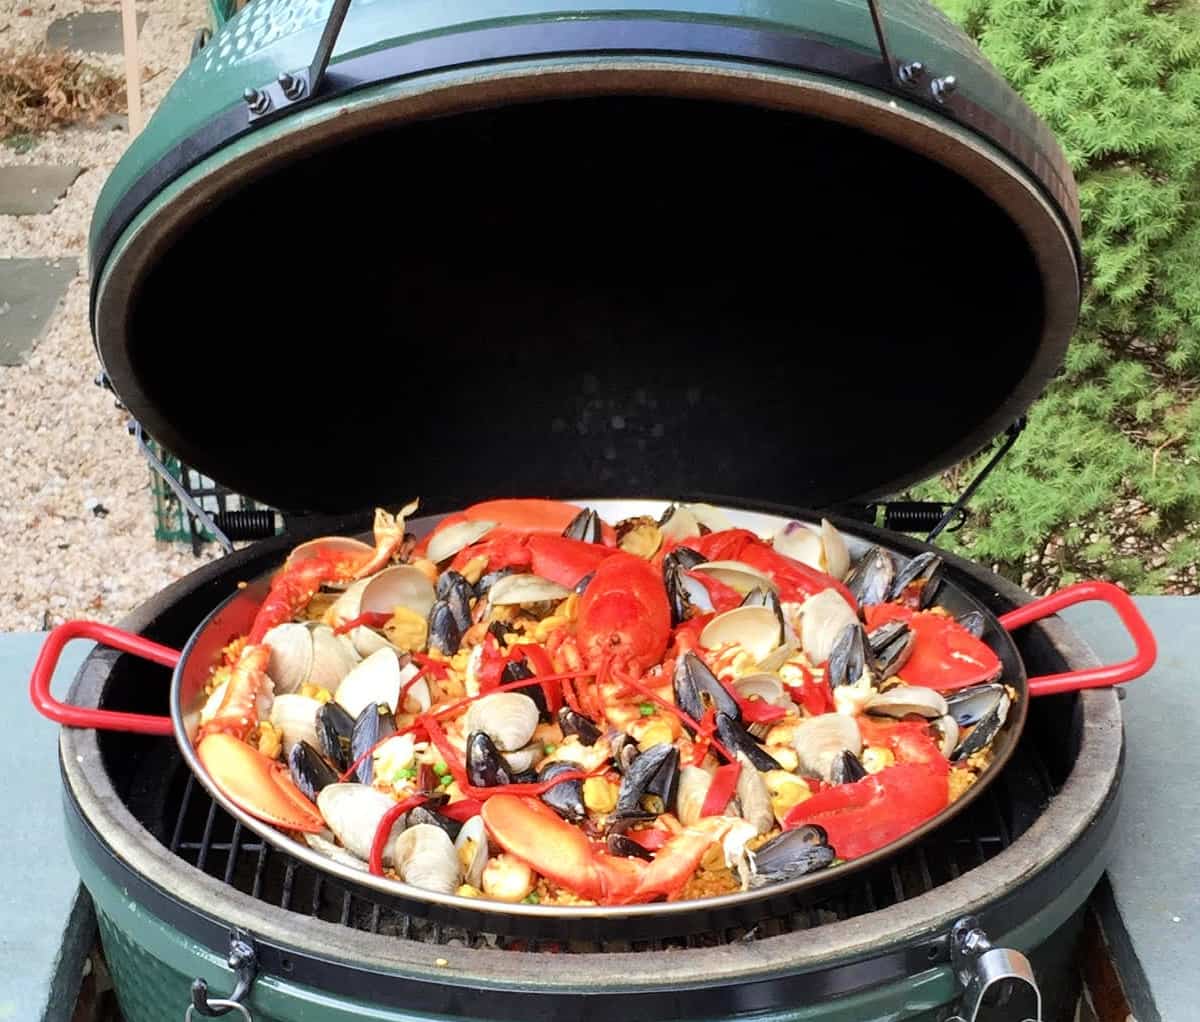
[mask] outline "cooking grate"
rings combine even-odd
[[[175,820],[161,837],[170,850],[201,871],[254,898],[284,909],[363,931],[445,945],[488,946],[517,951],[614,952],[707,947],[804,930],[878,910],[921,895],[987,862],[1017,838],[1036,818],[1054,792],[1053,780],[1027,734],[1004,772],[972,807],[908,852],[837,887],[832,894],[819,891],[798,911],[761,920],[753,926],[656,940],[594,942],[520,938],[469,931],[412,916],[297,861],[262,841],[221,809],[180,763],[168,796],[164,821]]]

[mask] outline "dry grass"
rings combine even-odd
[[[0,52],[0,141],[17,136],[32,135],[82,122],[91,122],[106,114],[124,110],[125,104],[123,79],[86,62],[78,56],[61,51],[44,53]]]

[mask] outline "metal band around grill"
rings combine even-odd
[[[827,76],[865,86],[943,114],[999,148],[1023,166],[1067,224],[1076,261],[1080,265],[1078,204],[1065,160],[1046,128],[1043,144],[1017,131],[1000,117],[945,85],[924,95],[919,87],[927,69],[917,60],[901,61],[898,70],[875,55],[797,33],[669,21],[568,20],[532,25],[494,27],[409,42],[341,61],[329,68],[313,95],[306,87],[289,98],[287,82],[272,82],[255,91],[271,101],[259,114],[239,100],[168,152],[126,190],[101,228],[94,247],[90,314],[94,323],[99,283],[109,256],[122,234],[146,205],[177,178],[224,147],[262,126],[298,111],[384,82],[489,63],[561,56],[681,57],[735,60]],[[300,69],[290,78],[307,80],[309,71]]]

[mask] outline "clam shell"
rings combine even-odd
[[[275,683],[277,694],[293,693],[309,680],[312,669],[314,655],[311,631],[302,623],[286,622],[268,630],[262,641],[271,649],[267,672]]]
[[[328,827],[350,853],[365,861],[369,859],[373,838],[384,815],[396,803],[392,797],[372,787],[355,783],[339,783],[326,786],[317,796],[317,806]],[[384,864],[393,864],[396,841],[404,830],[406,821],[402,817],[393,827],[384,848],[383,858]]]
[[[530,742],[539,720],[539,710],[533,699],[519,692],[500,692],[479,699],[470,705],[466,718],[465,733],[470,734],[479,731],[485,732],[501,752],[514,752],[523,748]]]
[[[734,683],[735,690],[744,698],[756,697],[769,704],[786,708],[792,706],[792,701],[783,683],[776,675],[769,673],[755,673],[740,677]]]
[[[532,769],[535,763],[543,757],[544,747],[541,742],[534,742],[522,748],[502,755],[508,767],[513,773],[518,774]]]
[[[426,558],[436,564],[449,559],[466,547],[478,541],[496,526],[495,522],[474,520],[476,521],[461,521],[438,532],[431,538],[426,550]]]
[[[322,704],[318,700],[294,693],[287,693],[275,696],[270,715],[270,722],[282,732],[284,756],[290,755],[292,748],[301,741],[306,741],[315,748],[319,748],[315,724],[317,712]]]
[[[744,562],[728,561],[707,561],[696,565],[692,571],[710,576],[736,590],[743,597],[756,588],[765,588],[777,593],[777,586],[769,576]]]
[[[829,780],[834,759],[847,749],[858,756],[862,749],[862,741],[858,727],[853,718],[839,713],[828,713],[818,716],[806,718],[796,725],[793,732],[793,744],[799,759],[802,772]]]
[[[700,767],[688,765],[680,769],[677,793],[677,817],[686,826],[694,825],[701,817],[701,811],[712,781],[712,775],[706,770]]]
[[[333,629],[321,623],[310,623],[308,627],[311,633],[313,659],[308,681],[330,691],[336,691],[341,682],[354,668],[360,659],[352,642],[345,636],[334,635]]]
[[[335,699],[351,717],[357,719],[365,707],[371,703],[385,704],[390,707],[396,706],[403,682],[399,660],[395,651],[388,647],[370,655],[345,676],[336,690]]]
[[[772,538],[772,545],[777,552],[794,560],[819,570],[823,570],[823,541],[820,532],[810,524],[791,520],[778,530]]]
[[[360,871],[367,872],[369,868],[367,863],[348,852],[333,841],[331,832],[326,831],[320,834],[307,833],[303,835],[306,842],[310,848],[340,864]]]
[[[700,536],[700,525],[695,515],[686,505],[674,504],[669,507],[660,520],[659,526],[663,539],[680,542]]]
[[[679,505],[688,510],[700,525],[714,532],[727,530],[735,527],[732,521],[725,512],[707,503],[692,503]]]
[[[483,870],[486,864],[489,852],[487,835],[482,816],[476,815],[466,820],[453,844],[464,874],[464,882],[478,889],[481,885]],[[468,841],[475,843],[469,862],[463,862],[464,847]]]
[[[495,606],[527,604],[563,600],[571,594],[571,590],[540,576],[529,574],[512,574],[497,580],[488,591],[488,601]]]
[[[454,845],[444,830],[432,824],[417,824],[403,831],[396,842],[394,851],[396,868],[403,881],[414,886],[447,894],[454,893],[459,884],[461,874],[458,857]]]
[[[736,791],[741,816],[756,829],[759,835],[769,833],[775,826],[775,819],[769,791],[762,776],[744,753],[738,752],[737,758],[742,768],[739,774]]]
[[[948,759],[958,745],[960,734],[960,728],[952,716],[946,715],[933,723],[940,735],[939,748],[942,755]]]
[[[284,571],[301,562],[332,553],[338,555],[354,555],[361,556],[364,563],[375,554],[372,545],[350,537],[329,536],[314,539],[296,546],[285,561]]]
[[[899,718],[911,713],[915,713],[930,719],[939,718],[948,715],[948,708],[946,699],[933,689],[917,686],[899,685],[871,698],[865,707],[869,713]]]
[[[857,616],[837,590],[829,588],[810,597],[800,606],[800,640],[803,649],[811,664],[818,665],[826,663],[838,637],[846,626],[857,622]]]
[[[435,588],[420,570],[410,565],[396,565],[385,569],[369,579],[361,594],[359,613],[370,612],[391,613],[398,607],[402,606],[423,618],[427,617],[436,599]]]
[[[760,672],[771,673],[780,670],[787,661],[798,652],[800,647],[797,643],[788,641],[758,661],[757,666]]]
[[[844,540],[840,533],[828,520],[823,518],[820,527],[825,565],[822,570],[838,580],[843,580],[850,570],[850,555]]]
[[[361,611],[362,594],[371,579],[362,579],[351,584],[332,606],[333,618],[340,624],[357,618]],[[360,626],[351,630],[345,637],[349,639],[356,653],[363,658],[381,649],[390,647],[390,643],[379,633],[365,626]]]
[[[771,609],[761,606],[740,606],[715,616],[704,628],[699,637],[700,645],[711,649],[730,643],[736,643],[745,649],[759,662],[779,646],[782,638],[780,623]]]

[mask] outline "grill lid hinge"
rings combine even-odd
[[[951,1017],[947,1022],[1042,1022],[1040,991],[1029,960],[1021,953],[1011,949],[993,947],[976,918],[969,916],[958,920],[951,929],[950,938],[951,963],[957,981],[962,990],[959,1003],[960,1014]]]

